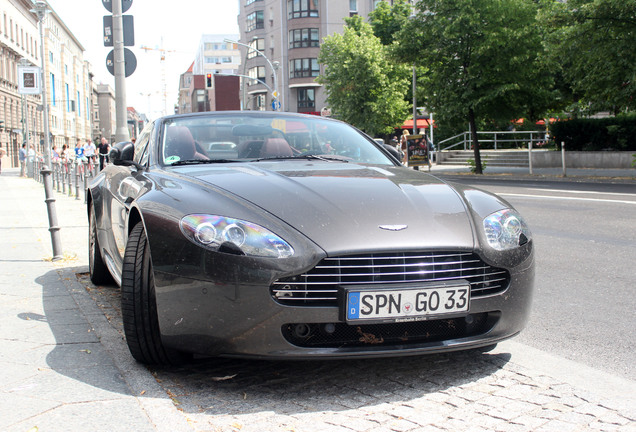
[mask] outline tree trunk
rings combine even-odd
[[[469,121],[474,152],[475,166],[475,174],[483,174],[480,152],[480,148],[476,128],[475,114],[472,108],[469,111]]]

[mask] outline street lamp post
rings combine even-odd
[[[239,45],[245,47],[249,50],[256,53],[264,58],[270,67],[272,71],[274,79],[274,91],[272,92],[273,102],[272,108],[276,112],[278,104],[277,105],[278,99],[278,87],[277,70],[267,56],[261,51],[247,44],[232,40],[228,39],[224,39],[224,43],[231,43]]]
[[[44,135],[44,148],[45,164],[41,170],[43,178],[49,223],[49,229],[51,237],[53,254],[53,260],[58,260],[62,258],[62,250],[60,233],[60,229],[57,218],[55,200],[52,187],[51,168],[51,148],[49,130],[49,122],[48,103],[45,78],[44,35],[44,19],[49,11],[46,1],[35,1],[31,11],[37,15],[39,22],[40,44],[41,68],[40,76],[42,89],[42,99]]]

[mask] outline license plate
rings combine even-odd
[[[470,299],[470,288],[468,284],[458,286],[441,286],[416,288],[394,289],[387,288],[358,290],[352,289],[346,291],[346,302],[347,308],[346,317],[347,321],[355,321],[378,320],[398,322],[424,320],[429,317],[468,311]]]

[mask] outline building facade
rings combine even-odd
[[[0,145],[7,153],[7,159],[12,166],[18,166],[18,152],[23,142],[32,145],[40,153],[44,153],[44,125],[41,107],[41,95],[21,95],[18,91],[18,66],[42,66],[39,22],[36,14],[32,12],[33,4],[30,0],[0,0]],[[44,48],[44,67],[42,85],[46,85],[49,111],[49,129],[52,146],[75,145],[76,140],[89,138],[92,134],[92,75],[89,64],[83,58],[83,47],[51,7],[43,20]]]
[[[238,20],[240,32],[240,42],[250,47],[240,46],[244,70],[251,79],[245,81],[241,94],[242,104],[246,109],[259,110],[272,110],[273,92],[278,94],[280,110],[318,114],[325,105],[326,96],[323,87],[314,81],[322,71],[318,58],[321,42],[324,38],[334,33],[342,33],[345,25],[344,18],[356,15],[367,16],[381,0],[241,0]],[[267,59],[258,53],[262,52]]]
[[[83,58],[84,47],[75,37],[54,10],[50,10],[44,20],[45,35],[44,40],[44,49],[45,63],[44,80],[47,87],[47,93],[50,119],[49,126],[52,140],[51,144],[60,148],[64,145],[74,147],[77,140],[85,140],[92,137],[92,126],[91,122],[92,106],[92,89],[90,65]]]
[[[42,135],[42,113],[36,109],[41,103],[41,95],[21,95],[18,91],[18,66],[22,64],[26,66],[40,66],[40,41],[37,15],[29,11],[33,6],[29,0],[0,0],[0,146],[6,153],[4,161],[8,166],[19,166],[18,157],[19,149],[24,141],[37,147]]]
[[[116,115],[115,92],[111,86],[107,84],[99,84],[96,86],[97,102],[97,116],[99,120],[99,138],[103,137],[107,139],[110,144],[115,141],[116,122]]]
[[[192,70],[195,75],[205,75],[209,73],[216,74],[234,74],[238,73],[241,61],[240,52],[236,44],[227,41],[237,41],[239,36],[235,34],[204,34],[201,38],[197,50]]]

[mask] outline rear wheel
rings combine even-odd
[[[97,229],[95,213],[93,206],[89,207],[89,269],[91,282],[96,285],[110,284],[114,282],[112,277],[103,260],[97,234]]]
[[[158,320],[154,279],[151,257],[146,235],[142,223],[138,223],[132,230],[129,236],[124,256],[122,272],[121,295],[123,324],[127,343],[132,356],[138,361],[147,364],[175,364],[183,362],[186,358],[182,353],[165,348],[162,344]]]

